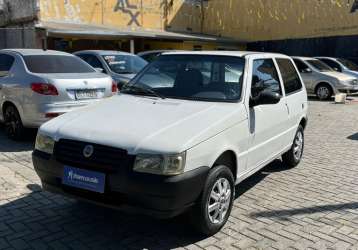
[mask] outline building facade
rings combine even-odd
[[[70,51],[82,49],[120,49],[134,52],[153,49],[187,49],[191,50],[210,49],[242,49],[269,50],[284,52],[291,54],[301,54],[310,55],[318,49],[319,54],[329,53],[334,54],[340,53],[341,44],[347,41],[355,41],[358,30],[358,0],[0,0],[0,47],[44,47]],[[353,45],[348,47],[349,54],[357,53]],[[324,49],[323,43],[327,43],[328,51]]]

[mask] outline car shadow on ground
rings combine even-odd
[[[355,133],[355,134],[348,136],[347,139],[353,140],[357,140],[358,142],[358,133]]]
[[[357,210],[358,208],[358,202],[348,202],[350,203],[334,204],[324,205],[301,208],[293,209],[276,210],[266,211],[255,213],[250,214],[250,217],[255,218],[274,218],[282,220],[288,220],[291,216],[307,214],[313,214],[313,213],[338,211],[351,210]]]
[[[308,98],[309,101],[318,102],[327,102],[334,103],[334,99],[333,97],[326,100],[320,100],[317,96],[311,95],[309,95]]]
[[[3,124],[0,123],[0,153],[3,152],[14,152],[31,151],[35,148],[34,147],[36,137],[37,129],[27,129],[22,140],[19,141],[15,141],[11,140],[6,136],[5,131]]]
[[[27,186],[31,193],[10,202],[0,205],[0,238],[6,239],[7,244],[11,244],[20,238],[27,244],[36,249],[41,247],[46,248],[50,247],[65,248],[110,248],[121,249],[125,248],[144,249],[169,249],[186,246],[197,242],[206,238],[192,231],[188,215],[182,215],[176,218],[167,220],[159,220],[141,215],[134,215],[103,207],[87,204],[42,191],[40,186],[33,184]],[[282,162],[277,160],[243,182],[238,185],[236,197],[238,198],[253,187],[271,173],[286,170]]]

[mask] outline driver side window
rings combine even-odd
[[[272,59],[260,59],[258,60],[254,60],[253,65],[253,74],[251,88],[251,97],[254,98],[258,96],[261,92],[268,89],[272,91],[281,95],[282,95],[282,92],[280,83],[278,75],[276,68]]]

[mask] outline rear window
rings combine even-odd
[[[96,71],[81,59],[77,57],[73,56],[49,55],[32,55],[30,56],[24,56],[24,60],[29,71],[35,73],[43,73],[47,74],[54,73],[91,73]]]

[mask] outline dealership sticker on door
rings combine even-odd
[[[105,174],[93,171],[92,171],[81,169],[76,168],[68,166],[65,166],[64,169],[62,183],[65,185],[96,192],[100,193],[104,193],[105,183]]]

